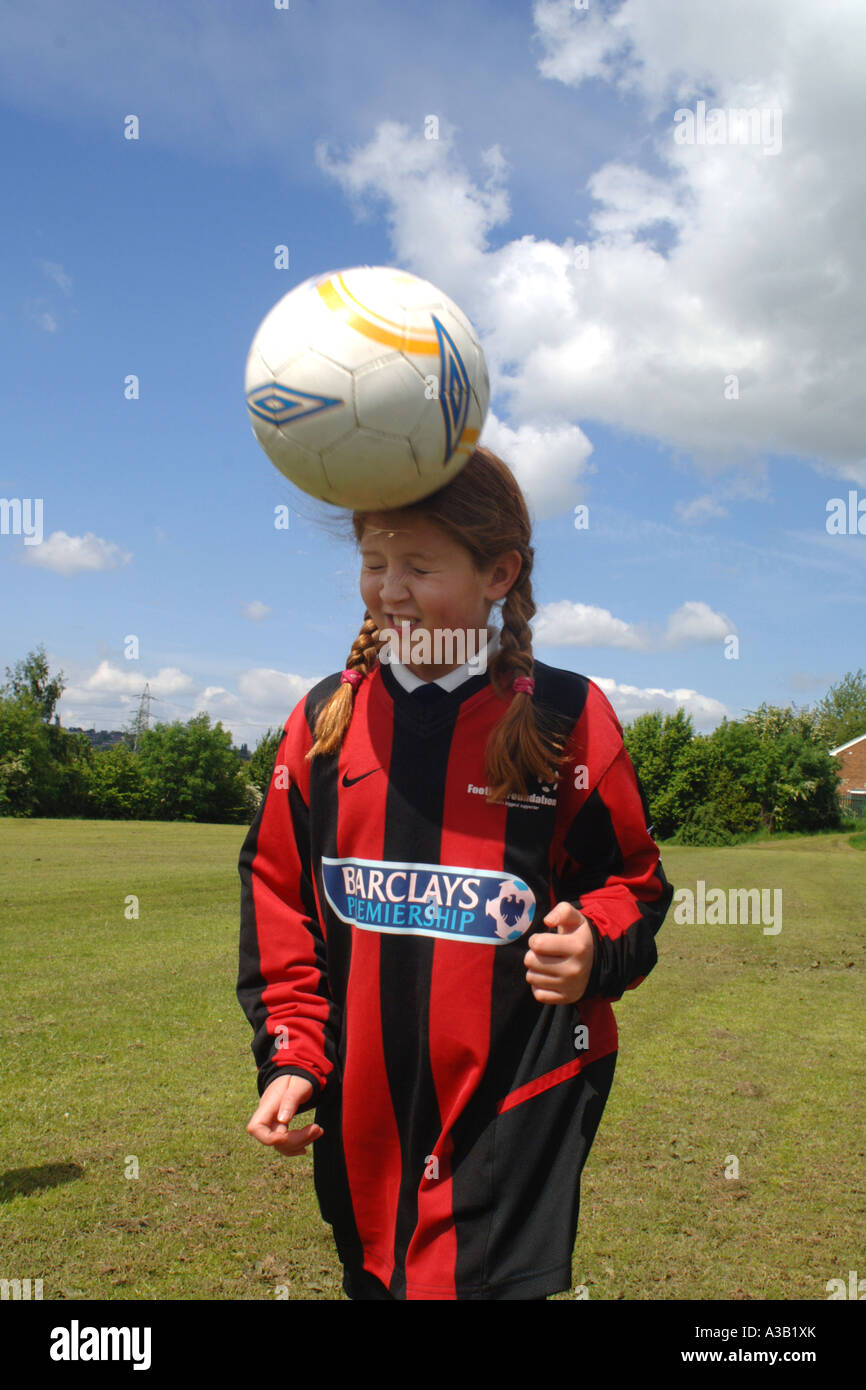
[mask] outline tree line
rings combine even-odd
[[[231,734],[206,714],[149,729],[129,728],[121,742],[106,750],[95,750],[86,736],[51,721],[64,687],[62,672],[52,678],[41,646],[10,670],[0,692],[0,815],[249,823],[269,784],[282,729],[268,729],[248,762],[232,747]],[[828,750],[866,732],[866,672],[848,673],[813,709],[764,705],[739,720],[724,720],[711,735],[695,734],[691,717],[680,708],[674,714],[644,713],[624,728],[625,743],[645,790],[654,838],[692,845],[731,845],[762,830],[808,832],[840,825],[836,764]]]
[[[85,733],[68,731],[52,721],[56,704],[64,690],[63,673],[51,679],[44,648],[38,648],[12,669],[6,668],[7,681],[0,691],[0,815],[151,820],[180,820],[213,823],[250,823],[262,795],[248,774],[251,765],[233,749],[231,733],[203,713],[185,722],[161,723],[150,729],[129,728],[122,741],[105,750],[94,749]]]

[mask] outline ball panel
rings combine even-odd
[[[296,359],[304,355],[316,333],[316,317],[319,311],[316,297],[310,286],[302,286],[282,297],[263,319],[256,333],[247,366],[248,375],[255,353],[265,366],[266,374],[276,378]]]
[[[288,437],[279,429],[256,419],[253,425],[253,431],[258,441],[278,471],[302,491],[319,498],[323,497],[323,490],[327,485],[327,480],[319,455],[302,447],[292,438]]]
[[[360,426],[390,434],[397,434],[409,437],[428,409],[429,401],[425,395],[426,382],[408,358],[396,351],[366,365],[354,374],[355,406],[357,419]]]
[[[286,437],[293,437],[306,449],[319,452],[329,443],[342,437],[355,422],[352,375],[312,350],[296,359],[271,387],[247,397],[251,412],[272,410],[272,420]]]
[[[390,272],[384,272],[384,279],[364,282],[364,287],[358,290],[357,280],[350,271],[325,278],[318,288],[322,301],[338,321],[354,336],[356,350],[360,351],[359,343],[368,344],[368,360],[372,360],[377,350],[390,349],[406,352],[416,352],[422,356],[433,356],[436,351],[436,342],[430,321],[422,316],[414,323],[390,293]]]
[[[418,487],[423,485],[409,442],[401,438],[359,428],[349,437],[322,452],[322,463],[329,485],[329,500],[349,508],[389,509],[419,497]]]

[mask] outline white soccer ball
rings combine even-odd
[[[468,319],[450,298],[426,281],[404,271],[380,267],[359,267],[310,278],[283,297],[266,316],[253,339],[246,366],[246,398],[255,436],[274,465],[299,488],[320,499],[345,508],[386,510],[406,505],[437,490],[457,474],[474,451],[489,405],[489,379],[481,346]]]

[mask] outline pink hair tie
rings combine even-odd
[[[525,676],[518,676],[513,682],[512,688],[516,692],[524,692],[532,696],[536,684],[532,678]]]
[[[344,669],[341,674],[340,682],[351,684],[356,691],[362,680],[362,675],[357,671],[349,669]]]

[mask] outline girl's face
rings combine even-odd
[[[504,597],[518,577],[522,563],[518,550],[507,552],[487,569],[476,571],[468,551],[428,519],[395,511],[367,515],[361,542],[362,566],[360,589],[365,605],[379,629],[394,629],[402,635],[404,621],[410,621],[409,635],[422,628],[429,634],[428,655],[435,656],[435,631],[486,631],[492,603]],[[407,663],[421,679],[432,680],[457,668],[458,662],[440,665],[412,661],[406,649]],[[440,651],[448,651],[444,641]]]

